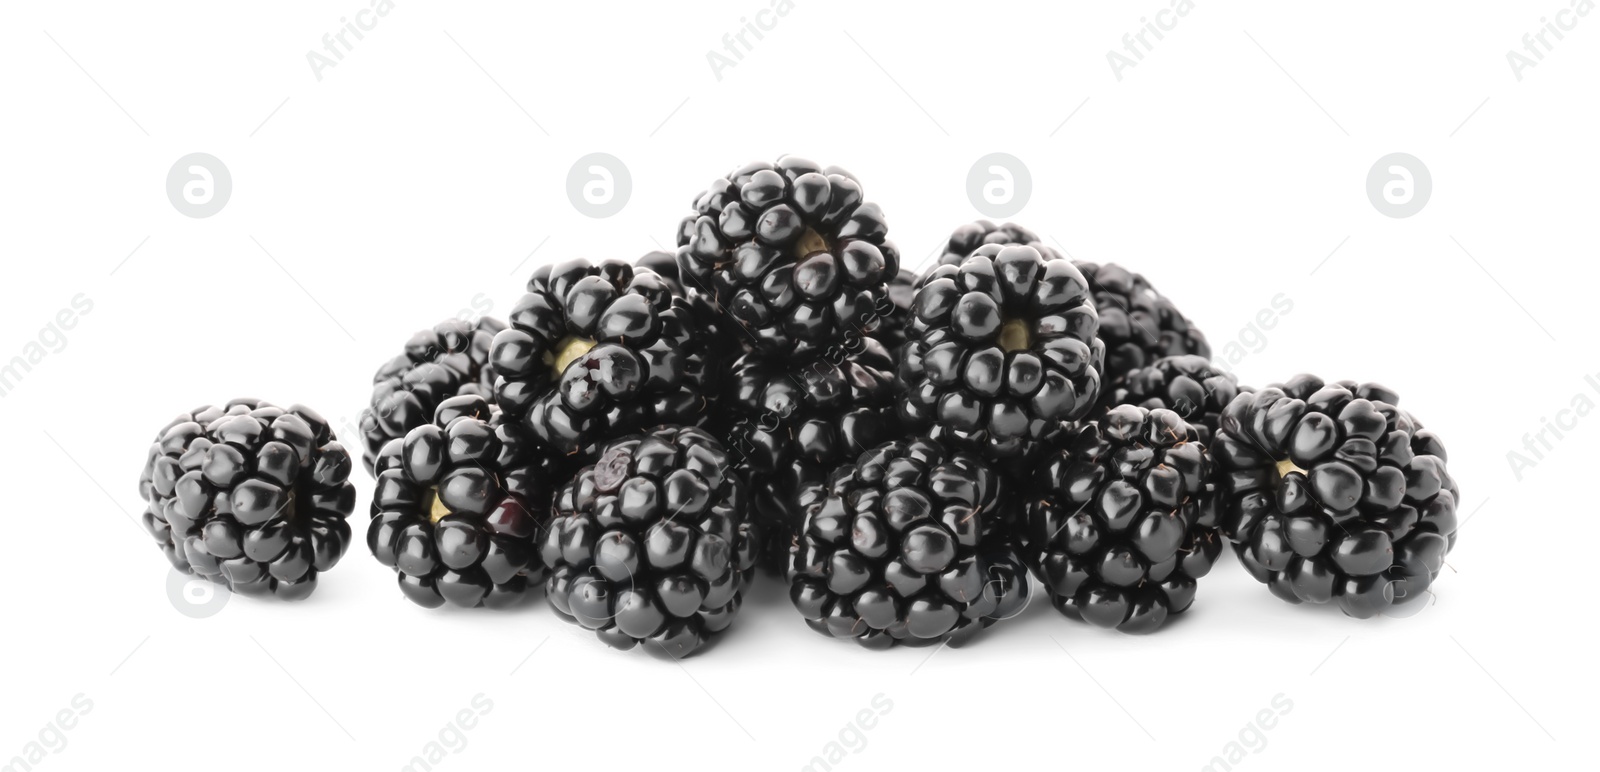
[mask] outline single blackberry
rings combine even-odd
[[[1029,561],[1051,594],[1053,605],[1066,616],[1133,634],[1157,630],[1169,616],[1186,610],[1194,599],[1197,580],[1208,573],[1224,546],[1218,531],[1219,498],[1210,457],[1196,429],[1171,410],[1124,405],[1112,408],[1099,422],[1078,425],[1056,437],[1037,472],[1027,510]]]
[[[291,601],[305,598],[315,589],[318,573],[331,569],[342,558],[352,535],[346,519],[355,506],[355,489],[347,480],[353,464],[347,451],[337,442],[326,421],[310,409],[296,404],[286,410],[255,399],[236,399],[224,407],[202,406],[169,422],[150,447],[139,487],[147,506],[141,520],[177,569],[208,579],[243,595],[270,595]]]
[[[989,244],[1003,246],[1015,244],[1033,247],[1048,259],[1060,259],[1061,255],[1057,250],[1043,243],[1036,233],[1016,223],[1006,223],[999,225],[987,220],[978,220],[958,227],[951,234],[944,249],[937,260],[936,265],[958,265],[980,247]]]
[[[747,519],[746,492],[721,445],[708,433],[696,427],[662,426],[650,432],[613,441],[560,492],[541,555],[552,571],[546,585],[551,605],[564,617],[596,632],[601,641],[622,650],[647,642],[651,649],[675,659],[691,654],[733,623],[756,561],[757,537]]]
[[[1238,385],[1236,377],[1199,355],[1162,357],[1150,365],[1131,372],[1120,384],[1103,388],[1099,412],[1103,414],[1119,405],[1130,404],[1152,410],[1169,409],[1191,424],[1196,431],[1200,442],[1210,444],[1223,412],[1238,394],[1254,391],[1251,387]]]
[[[1192,355],[1209,358],[1212,351],[1205,337],[1176,307],[1171,300],[1157,292],[1145,277],[1112,263],[1100,264],[1076,260],[1075,265],[1089,282],[1100,319],[1099,335],[1105,341],[1106,355],[1104,382],[1109,385],[1117,384],[1130,373],[1167,356]]]
[[[805,479],[824,479],[829,472],[899,434],[892,401],[901,393],[894,362],[883,344],[871,338],[858,338],[856,351],[830,350],[794,361],[777,360],[750,353],[735,363],[731,383],[721,403],[729,425],[723,433],[729,452],[761,503],[753,509],[768,541],[762,552],[768,565],[777,569],[786,557],[797,489]]]
[[[459,319],[446,320],[427,330],[416,332],[407,343],[404,351],[380,367],[373,379],[374,385],[369,407],[361,414],[360,427],[364,447],[363,462],[368,472],[372,474],[377,456],[387,442],[429,422],[438,404],[448,397],[470,394],[492,397],[495,372],[487,361],[492,340],[506,325],[497,319],[482,317],[475,324]]]
[[[678,233],[679,265],[685,280],[706,289],[754,339],[757,347],[770,353],[803,354],[843,339],[849,331],[866,332],[877,318],[891,311],[884,284],[899,271],[899,253],[887,237],[887,227],[879,206],[864,201],[860,183],[846,171],[786,155],[774,163],[756,162],[741,167],[715,182],[694,201],[693,212],[682,220]]]
[[[636,270],[626,262],[573,260],[537,268],[528,284],[528,291],[513,308],[507,329],[495,336],[489,357],[498,375],[495,392],[499,406],[542,442],[565,454],[590,454],[605,440],[662,423],[696,424],[706,417],[715,391],[711,374],[718,371],[721,361],[714,324],[674,290],[674,283],[649,270]]]
[[[548,467],[514,428],[503,423],[483,397],[465,394],[441,402],[433,420],[386,444],[379,457],[367,542],[377,561],[396,570],[401,593],[424,608],[435,608],[448,603],[464,607],[507,607],[541,583],[546,571],[537,551],[555,483]]]
[[[902,352],[901,373],[909,392],[898,407],[908,427],[926,427],[936,438],[970,447],[992,459],[1025,455],[1035,442],[1059,430],[1061,423],[1085,417],[1099,394],[1104,348],[1097,335],[1098,317],[1083,276],[1069,261],[1048,260],[1033,247],[985,244],[958,265],[939,265],[926,276],[916,295],[912,336]]]
[[[951,451],[925,436],[886,443],[863,454],[857,462],[837,470],[828,485],[809,487],[802,502],[804,517],[792,548],[788,573],[791,600],[813,630],[875,649],[897,645],[962,644],[983,628],[1016,614],[1027,604],[1028,573],[1001,523],[999,480],[975,454]]]
[[[1313,375],[1301,375],[1255,393],[1238,395],[1225,411],[1213,449],[1224,475],[1228,497],[1222,526],[1244,566],[1278,596],[1291,602],[1337,603],[1348,616],[1366,618],[1419,602],[1437,576],[1456,538],[1458,487],[1446,468],[1447,456],[1441,440],[1398,406],[1398,395],[1382,386],[1344,381],[1326,383]]]

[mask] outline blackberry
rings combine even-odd
[[[373,473],[376,458],[385,444],[430,421],[439,402],[452,396],[473,394],[490,397],[495,379],[494,369],[487,362],[492,338],[506,326],[500,320],[484,317],[473,323],[458,319],[444,320],[430,329],[416,332],[407,343],[404,351],[380,367],[374,377],[370,405],[361,415],[360,426],[364,448],[363,463],[369,473]]]
[[[355,507],[355,489],[347,480],[353,464],[347,451],[337,442],[326,421],[310,409],[296,404],[286,410],[255,399],[236,399],[223,407],[205,406],[176,417],[159,433],[149,450],[139,488],[148,505],[141,519],[176,569],[211,580],[241,595],[267,595],[290,600],[305,599],[315,588],[318,575],[337,564],[351,540],[347,517]]]
[[[1108,411],[1119,405],[1130,404],[1153,410],[1162,408],[1172,410],[1194,427],[1200,442],[1210,444],[1223,412],[1238,394],[1254,391],[1251,387],[1238,385],[1236,377],[1199,355],[1162,357],[1150,365],[1132,372],[1119,384],[1103,389],[1100,412]]]
[[[1055,438],[1039,469],[1027,510],[1030,562],[1047,588],[1057,609],[1067,616],[1132,634],[1157,630],[1169,616],[1186,610],[1194,599],[1197,580],[1208,573],[1224,546],[1218,530],[1220,502],[1210,457],[1196,429],[1171,410],[1124,405],[1112,408],[1100,421],[1076,426]]]
[[[400,590],[409,599],[428,609],[449,603],[461,607],[506,607],[518,601],[528,589],[538,587],[546,572],[537,550],[554,486],[550,471],[518,431],[502,422],[482,396],[464,395],[440,403],[433,420],[386,444],[377,461],[377,480],[366,539],[377,561],[397,571]]]
[[[746,492],[721,445],[709,433],[695,427],[663,426],[650,432],[613,441],[561,491],[555,502],[555,515],[542,546],[542,557],[552,571],[546,585],[549,602],[562,616],[596,632],[601,641],[622,650],[647,642],[652,650],[676,659],[694,652],[733,622],[756,560],[757,538],[747,518]]]
[[[1226,480],[1227,501],[1222,527],[1248,571],[1284,601],[1320,604],[1336,602],[1347,615],[1363,619],[1420,601],[1437,575],[1456,538],[1458,487],[1446,468],[1447,456],[1441,440],[1398,406],[1398,395],[1379,385],[1342,381],[1327,383],[1312,375],[1299,375],[1285,383],[1236,397],[1225,411],[1213,449]]]
[[[901,373],[909,392],[899,405],[902,418],[913,428],[928,427],[935,437],[975,449],[992,459],[1027,454],[1035,442],[1057,432],[1062,422],[1084,418],[1098,395],[1104,348],[1097,335],[1098,317],[1083,275],[1067,260],[1048,260],[1034,247],[985,244],[958,265],[938,265],[926,276],[915,298],[912,337],[902,352]]]
[[[731,384],[721,404],[731,424],[723,434],[730,454],[755,490],[757,519],[769,541],[763,551],[767,564],[776,568],[787,554],[795,493],[805,480],[826,478],[827,473],[899,434],[892,401],[902,392],[895,376],[895,363],[882,343],[870,338],[859,338],[856,351],[832,350],[793,362],[749,354],[734,365]]]
[[[1014,244],[1033,247],[1048,259],[1060,259],[1061,255],[1057,250],[1044,244],[1036,233],[1027,228],[1015,223],[996,224],[987,220],[978,220],[959,227],[951,234],[944,249],[937,260],[936,265],[958,265],[980,247],[987,244],[1002,246]]]
[[[711,376],[721,364],[715,327],[666,278],[615,259],[593,264],[580,259],[539,267],[528,282],[528,291],[512,309],[508,328],[494,337],[489,357],[498,375],[494,390],[500,407],[541,442],[565,454],[591,454],[605,440],[662,423],[696,424],[705,418],[715,391]]]
[[[770,353],[803,354],[843,339],[848,332],[868,329],[878,317],[892,313],[884,284],[899,271],[899,253],[887,237],[887,226],[879,206],[865,202],[859,182],[846,171],[786,155],[774,163],[756,162],[741,167],[715,182],[694,201],[693,212],[681,221],[678,236],[680,270],[686,280],[710,291],[714,301],[750,333],[757,347]]]
[[[1089,283],[1100,318],[1099,333],[1107,348],[1103,382],[1115,385],[1133,371],[1144,367],[1163,357],[1185,355],[1211,356],[1210,347],[1203,333],[1181,314],[1171,300],[1157,292],[1145,278],[1118,265],[1076,261],[1075,264]]]
[[[888,442],[863,454],[857,462],[837,470],[827,486],[809,487],[801,503],[805,514],[790,554],[788,577],[791,600],[813,630],[875,649],[897,645],[962,644],[983,628],[1017,613],[1026,605],[1028,590],[1027,570],[1001,524],[999,480],[975,454],[950,450],[927,437]]]

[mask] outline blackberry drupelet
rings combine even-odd
[[[913,316],[912,307],[920,277],[910,270],[902,269],[887,284],[888,299],[893,309],[881,316],[868,332],[883,343],[892,352],[898,352],[908,339]]]
[[[1075,264],[1089,282],[1100,319],[1099,331],[1107,349],[1103,381],[1109,385],[1117,384],[1130,372],[1146,366],[1163,357],[1193,354],[1209,359],[1211,352],[1205,336],[1178,310],[1171,300],[1160,294],[1143,276],[1112,263],[1102,264],[1076,260]]]
[[[900,435],[892,401],[901,393],[893,359],[881,343],[871,338],[859,338],[856,351],[830,350],[794,362],[749,354],[734,365],[731,384],[721,403],[730,425],[723,433],[728,451],[751,486],[758,505],[753,508],[767,542],[762,551],[764,562],[777,570],[785,559],[795,519],[794,498],[800,484],[809,479],[824,479],[831,470],[853,461],[863,452]]]
[[[1124,405],[1113,408],[1097,422],[1077,425],[1054,438],[1035,479],[1027,511],[1029,559],[1059,611],[1068,616],[1132,634],[1157,630],[1169,616],[1186,610],[1194,599],[1197,580],[1209,572],[1224,545],[1218,530],[1219,497],[1210,457],[1195,428],[1173,411]]]
[[[367,538],[368,546],[379,562],[396,570],[400,589],[407,598],[428,609],[449,603],[461,607],[505,607],[514,604],[546,577],[538,547],[555,485],[550,464],[514,428],[503,423],[483,397],[468,395],[442,401],[432,421],[387,444],[377,460],[377,480]]]
[[[1196,431],[1200,442],[1209,444],[1216,432],[1222,413],[1238,394],[1254,391],[1251,387],[1238,385],[1236,377],[1199,355],[1162,357],[1151,365],[1131,372],[1120,384],[1103,388],[1099,412],[1103,413],[1119,405],[1130,404],[1149,409],[1170,409],[1191,424]]]
[[[1213,450],[1224,475],[1228,497],[1222,526],[1244,566],[1278,596],[1293,603],[1336,604],[1348,615],[1362,619],[1422,601],[1456,539],[1458,487],[1446,468],[1447,456],[1441,441],[1398,405],[1398,395],[1382,386],[1344,381],[1325,383],[1315,376],[1301,375],[1255,393],[1238,395],[1225,411]]]
[[[542,442],[565,454],[590,454],[606,440],[661,423],[697,424],[708,415],[721,359],[714,322],[676,291],[674,283],[649,270],[636,270],[626,262],[573,260],[537,268],[528,284],[528,291],[512,310],[508,329],[495,336],[489,357],[498,375],[495,391],[499,407]]]
[[[901,373],[909,391],[899,410],[908,427],[927,429],[937,438],[976,450],[993,460],[1027,454],[1036,442],[1058,431],[1062,423],[1086,417],[1099,393],[1104,347],[1097,335],[1098,317],[1083,275],[1068,261],[1047,259],[1032,247],[985,244],[958,265],[937,266],[926,276],[916,295],[912,336],[902,352]]]
[[[177,569],[208,579],[243,595],[267,595],[290,600],[304,599],[315,589],[318,573],[331,569],[343,556],[352,535],[346,519],[355,506],[355,491],[348,478],[352,465],[348,452],[336,440],[326,421],[310,409],[296,404],[286,410],[255,399],[237,399],[222,407],[203,406],[172,420],[150,446],[139,489],[147,504],[141,520]]]
[[[888,442],[863,454],[857,462],[837,470],[827,486],[810,486],[802,493],[803,520],[791,551],[788,575],[791,600],[813,630],[875,649],[898,645],[963,644],[981,629],[1016,614],[1025,606],[1029,589],[1026,568],[1001,524],[999,480],[976,454],[951,451],[927,437]]]
[[[368,472],[373,472],[377,455],[388,441],[403,436],[412,429],[429,422],[439,402],[453,396],[471,394],[491,397],[496,374],[487,362],[492,338],[506,326],[500,320],[484,317],[473,323],[458,319],[445,320],[428,330],[419,331],[407,342],[404,352],[383,365],[374,376],[370,406],[361,414],[360,427],[364,447],[363,462]]]
[[[1015,244],[1033,247],[1048,259],[1061,259],[1061,253],[1042,242],[1037,234],[1027,228],[1015,223],[1006,223],[999,225],[987,220],[978,220],[959,227],[952,232],[935,265],[958,265],[980,247],[987,244],[1002,246]]]
[[[756,561],[757,535],[747,517],[746,491],[721,445],[708,433],[696,427],[662,426],[650,432],[613,441],[561,491],[555,502],[555,517],[542,544],[543,561],[552,569],[547,584],[549,602],[564,617],[596,632],[601,641],[623,650],[645,642],[652,651],[677,659],[695,652],[733,622]]]
[[[786,155],[775,163],[755,162],[741,167],[715,182],[694,201],[693,212],[680,222],[678,260],[685,282],[709,290],[714,300],[753,336],[757,347],[770,353],[803,354],[843,339],[850,331],[868,331],[876,319],[893,311],[884,286],[899,270],[899,253],[887,237],[887,226],[879,206],[865,202],[859,182],[845,171]]]

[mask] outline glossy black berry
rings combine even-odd
[[[1202,443],[1210,443],[1216,431],[1223,412],[1238,394],[1254,391],[1251,387],[1238,385],[1236,377],[1199,355],[1163,357],[1146,367],[1133,371],[1118,384],[1103,388],[1099,414],[1124,403],[1150,409],[1170,409],[1191,424]]]
[[[590,454],[606,440],[662,423],[696,424],[707,417],[716,386],[710,374],[718,372],[722,362],[713,322],[696,310],[675,283],[649,270],[636,270],[626,262],[573,260],[537,268],[508,320],[510,327],[494,337],[489,357],[498,375],[495,391],[499,407],[542,442],[565,454]]]
[[[1382,386],[1344,381],[1326,383],[1316,376],[1302,375],[1257,392],[1238,395],[1226,409],[1213,447],[1228,493],[1222,526],[1244,566],[1278,596],[1291,602],[1336,603],[1349,616],[1365,618],[1422,602],[1456,540],[1458,487],[1446,468],[1447,455],[1440,439],[1397,405],[1399,396]]]
[[[546,585],[550,603],[561,615],[595,632],[602,641],[621,650],[646,642],[650,650],[676,659],[693,653],[733,623],[756,561],[757,537],[748,519],[745,489],[722,446],[708,433],[696,427],[662,426],[650,432],[613,441],[561,491],[555,502],[555,517],[542,544],[542,558],[552,570]]]
[[[835,472],[829,484],[805,489],[801,527],[791,548],[788,577],[791,600],[812,629],[829,636],[853,640],[869,649],[898,645],[963,644],[984,627],[1017,614],[1026,604],[1029,589],[1026,569],[1002,523],[1000,482],[978,456],[965,452],[952,452],[931,438],[917,437],[886,443],[863,454],[858,461]]]
[[[547,573],[537,551],[548,520],[556,473],[553,463],[535,451],[515,428],[504,423],[481,396],[454,397],[441,403],[433,420],[388,443],[380,453],[367,538],[368,546],[379,562],[395,570],[402,594],[427,609],[449,604],[464,607],[506,607],[520,600],[529,589],[537,588]]]
[[[1074,263],[1089,283],[1100,318],[1099,334],[1106,346],[1104,380],[1107,385],[1119,383],[1130,372],[1145,367],[1163,357],[1193,354],[1205,358],[1210,358],[1210,347],[1204,335],[1175,306],[1171,300],[1158,292],[1143,276],[1111,263],[1103,264],[1079,261]]]
[[[1044,243],[1036,233],[1025,227],[1015,223],[996,224],[987,220],[978,220],[959,227],[952,232],[935,265],[958,265],[982,246],[989,244],[1000,246],[1021,245],[1033,247],[1048,259],[1061,259],[1061,254],[1052,247]]]
[[[855,460],[863,452],[901,435],[893,403],[902,390],[895,374],[895,363],[881,342],[870,338],[857,338],[853,348],[837,347],[794,360],[750,354],[735,364],[730,385],[720,403],[727,427],[720,432],[730,455],[761,501],[755,509],[768,545],[763,548],[764,562],[776,570],[786,558],[795,519],[795,497],[803,481],[825,479],[832,470]]]
[[[428,423],[439,403],[448,397],[471,394],[492,398],[495,375],[493,367],[488,364],[490,345],[496,333],[504,329],[506,324],[493,318],[484,317],[473,323],[458,319],[450,319],[414,334],[407,343],[403,352],[384,364],[375,374],[369,406],[361,415],[361,432],[364,449],[363,462],[369,473],[373,471],[377,455],[388,441],[403,436],[413,428]]]
[[[141,520],[176,568],[226,586],[236,593],[299,600],[313,592],[319,573],[334,567],[346,550],[352,533],[346,519],[355,507],[355,489],[348,479],[353,462],[319,414],[299,404],[286,409],[253,399],[237,399],[222,407],[203,406],[172,420],[150,446],[139,489],[147,505]]]
[[[1224,544],[1218,532],[1219,495],[1209,455],[1196,429],[1170,410],[1123,405],[1113,408],[1097,422],[1081,424],[1053,438],[1033,481],[1027,509],[1029,561],[1046,586],[1056,608],[1067,616],[1132,633],[1154,632],[1172,615],[1186,610],[1194,599],[1197,580],[1209,572]]]
[[[912,336],[902,353],[901,373],[909,391],[899,408],[908,426],[926,429],[939,439],[969,447],[995,459],[1024,455],[1034,442],[1058,431],[1062,423],[1086,417],[1099,394],[1104,348],[1097,335],[1098,316],[1083,275],[1069,261],[1048,259],[1033,247],[984,244],[958,265],[937,265],[925,278],[915,297]]]
[[[694,200],[693,212],[682,220],[678,235],[678,261],[685,281],[706,289],[754,339],[756,347],[777,354],[805,353],[842,340],[847,333],[869,331],[879,318],[893,311],[884,286],[899,271],[899,254],[887,237],[887,226],[880,208],[864,200],[860,183],[846,171],[786,155],[774,163],[750,163],[717,180]]]

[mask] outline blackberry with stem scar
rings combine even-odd
[[[361,414],[360,425],[364,449],[363,462],[368,472],[372,474],[377,456],[385,444],[430,421],[438,404],[449,397],[469,394],[492,397],[495,372],[488,362],[490,346],[495,335],[506,327],[504,322],[484,316],[475,323],[452,318],[413,335],[402,353],[387,362],[375,373],[369,407]]]
[[[205,578],[243,595],[266,595],[289,600],[304,599],[314,590],[319,574],[332,568],[344,554],[352,535],[346,519],[355,506],[355,489],[347,480],[353,463],[320,414],[298,404],[285,409],[255,399],[237,399],[222,407],[205,406],[178,416],[161,431],[150,448],[140,482],[140,493],[148,504],[141,520],[176,569]]]
[[[1029,561],[1047,588],[1054,606],[1066,616],[1131,633],[1151,632],[1192,604],[1198,580],[1209,572],[1224,546],[1218,528],[1219,497],[1211,460],[1194,427],[1170,410],[1123,405],[1112,408],[1099,420],[1078,425],[1053,438],[1035,478],[1027,510]]]
[[[539,587],[546,573],[537,549],[556,481],[552,477],[551,462],[541,457],[514,428],[503,423],[483,397],[468,395],[442,401],[432,421],[387,444],[377,460],[377,479],[367,537],[368,546],[379,562],[395,570],[402,594],[422,607],[435,608],[448,603],[463,607],[506,607],[518,601],[529,589]]]
[[[709,290],[715,302],[749,332],[757,348],[770,353],[803,354],[841,340],[851,331],[869,331],[874,320],[892,311],[884,286],[899,270],[899,252],[887,238],[887,226],[879,206],[865,201],[860,183],[845,171],[786,155],[774,163],[756,162],[741,167],[715,182],[694,201],[694,211],[680,222],[678,262],[685,281]]]
[[[746,491],[722,447],[710,434],[696,427],[662,426],[648,433],[626,437],[605,445],[596,463],[583,469],[560,493],[554,504],[555,517],[542,544],[542,558],[551,570],[546,592],[552,607],[564,617],[596,632],[601,641],[623,650],[645,642],[651,651],[676,659],[692,654],[727,628],[737,614],[757,558],[758,537],[748,519]]]
[[[836,471],[827,486],[807,486],[802,502],[804,517],[793,544],[787,573],[791,600],[813,630],[876,650],[898,645],[964,644],[983,628],[1014,615],[1025,607],[1029,589],[1026,569],[1002,523],[1000,481],[978,456],[965,452],[953,452],[928,437],[915,437],[883,444]]]
[[[663,423],[698,424],[709,415],[721,361],[714,324],[661,275],[614,260],[592,264],[582,259],[537,268],[508,320],[510,327],[495,337],[489,355],[498,375],[495,391],[499,407],[545,444],[565,454],[590,455],[606,440]]]
[[[1047,259],[1031,246],[985,244],[958,265],[938,265],[925,278],[915,297],[912,336],[904,348],[900,371],[909,391],[898,407],[908,427],[927,429],[935,438],[973,448],[992,460],[1026,455],[1038,441],[1058,431],[1063,423],[1086,417],[1100,391],[1104,347],[1097,335],[1098,317],[1083,275],[1068,261]]]
[[[1221,467],[1228,497],[1222,526],[1245,568],[1279,597],[1292,603],[1337,604],[1347,615],[1361,618],[1419,608],[1456,540],[1458,487],[1446,468],[1447,456],[1441,440],[1398,405],[1398,394],[1379,385],[1342,381],[1327,383],[1312,375],[1299,375],[1285,383],[1236,397],[1225,411],[1213,449]]]

